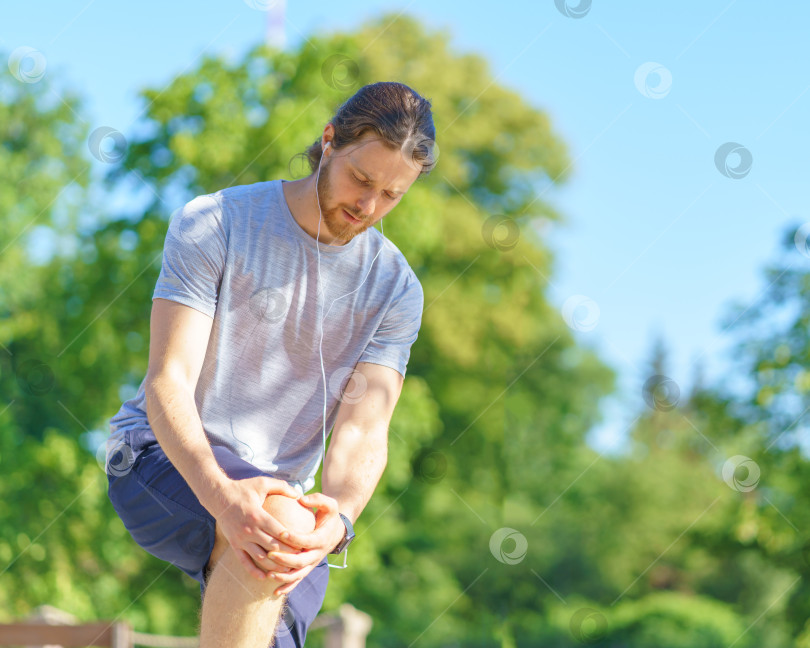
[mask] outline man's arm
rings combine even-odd
[[[155,437],[172,463],[188,483],[203,505],[210,510],[215,508],[214,493],[222,489],[227,479],[218,465],[204,433],[194,398],[194,394],[204,358],[213,321],[210,317],[190,307],[164,299],[155,299],[152,307],[148,371],[144,385],[147,416]]]
[[[388,427],[405,380],[399,372],[386,366],[362,362],[357,364],[352,379],[355,383],[352,393],[366,389],[358,402],[344,401],[340,404],[329,447],[325,458],[322,479],[322,493],[314,493],[303,496],[300,500],[306,506],[318,507],[315,532],[306,535],[284,532],[281,537],[287,544],[304,549],[300,554],[269,554],[273,561],[296,570],[285,574],[279,574],[279,580],[286,583],[277,593],[287,593],[340,542],[346,528],[337,513],[343,513],[354,523],[371,497],[387,463]]]
[[[263,549],[270,546],[285,528],[262,508],[268,494],[275,493],[298,499],[298,493],[286,482],[268,477],[262,477],[233,481],[221,469],[206,438],[194,397],[196,387],[204,359],[213,322],[212,318],[192,308],[170,300],[156,298],[153,303],[151,322],[149,362],[145,384],[147,417],[157,440],[168,458],[189,485],[202,504],[215,518],[218,526],[236,551],[244,567],[259,579],[265,575],[254,563],[251,556],[263,554]]]
[[[385,366],[368,363],[358,363],[352,380],[356,381],[352,392],[363,387],[364,380],[367,388],[358,403],[344,402],[340,404],[329,448],[325,458],[322,479],[323,494],[331,497],[337,501],[340,512],[355,522],[373,494],[387,462],[388,428],[404,382],[403,376],[395,370]]]

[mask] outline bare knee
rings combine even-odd
[[[283,495],[272,494],[267,496],[263,506],[264,509],[286,528],[297,533],[308,533],[313,531],[315,527],[315,516],[313,512],[299,503],[299,501]]]
[[[315,529],[315,517],[312,511],[301,505],[297,500],[281,495],[272,494],[266,497],[263,508],[286,528],[299,533],[309,533]],[[218,522],[215,526],[215,543],[204,572],[206,578],[223,555],[230,547],[228,540],[221,531]]]

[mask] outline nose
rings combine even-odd
[[[365,194],[360,198],[357,201],[356,205],[362,216],[369,218],[374,215],[375,205],[375,198],[373,193],[370,192]]]

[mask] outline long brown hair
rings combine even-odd
[[[330,121],[334,128],[334,136],[330,143],[334,150],[357,141],[367,131],[374,131],[388,147],[401,149],[420,171],[420,177],[429,173],[435,167],[438,150],[435,144],[435,131],[430,102],[407,85],[396,82],[378,82],[364,86],[340,106]],[[303,153],[313,173],[317,170],[322,153],[320,137]]]

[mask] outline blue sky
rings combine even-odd
[[[336,13],[331,2],[290,3],[286,10],[286,36],[291,46],[310,33],[350,29],[382,12],[401,10],[451,34],[456,52],[476,52],[487,58],[498,82],[520,92],[530,104],[548,113],[556,133],[568,144],[574,163],[570,182],[544,195],[567,219],[544,233],[557,258],[549,296],[560,308],[573,295],[585,295],[599,307],[597,326],[576,335],[619,371],[621,393],[605,405],[606,422],[591,435],[596,446],[607,449],[619,446],[624,428],[642,405],[641,386],[647,377],[646,361],[654,336],[661,335],[671,348],[670,376],[686,391],[691,383],[693,362],[702,359],[709,379],[723,382],[728,372],[728,333],[721,330],[720,318],[732,300],[749,301],[763,291],[762,267],[777,258],[779,237],[787,224],[809,220],[802,182],[808,177],[810,132],[803,120],[810,106],[810,41],[807,37],[810,7],[799,3],[779,6],[743,0],[671,2],[594,2],[579,20],[564,16],[552,0],[501,3],[473,8],[470,3],[415,0],[398,4],[348,1]],[[83,118],[94,128],[105,124],[127,133],[137,116],[136,92],[144,86],[159,87],[196,65],[202,52],[220,51],[236,59],[266,35],[266,14],[242,0],[207,3],[146,1],[133,5],[96,1],[7,3],[0,29],[0,50],[8,52],[25,45],[41,51],[47,62],[46,74],[61,87],[77,89],[87,100]],[[724,176],[715,165],[715,152],[728,141],[741,144],[751,157],[750,171],[739,180]],[[734,168],[742,159],[733,152],[726,160]],[[486,88],[469,88],[473,97]]]

